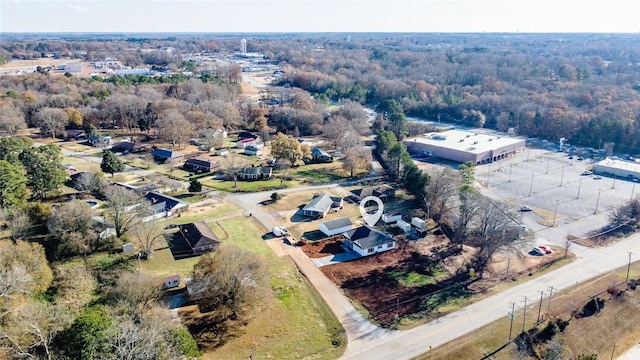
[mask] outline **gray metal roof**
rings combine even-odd
[[[326,193],[317,196],[312,199],[303,209],[309,211],[325,212],[329,210],[333,203],[333,199]]]
[[[341,228],[346,226],[350,226],[353,225],[349,218],[345,217],[341,218],[340,218],[320,223],[323,224],[329,231]]]

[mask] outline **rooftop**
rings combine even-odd
[[[617,160],[609,158],[605,158],[605,159],[598,162],[595,166],[605,166],[613,168],[621,169],[622,170],[640,172],[640,164],[636,162],[627,161],[621,160]]]
[[[351,226],[352,224],[351,220],[346,217],[342,217],[344,218],[340,218],[320,223],[323,224],[329,230],[330,230],[338,229],[346,226]]]
[[[365,226],[363,226],[350,230],[344,233],[346,237],[361,248],[366,249],[389,243],[394,241],[394,239],[382,232],[376,229]]]
[[[455,130],[447,130],[449,131],[428,133],[418,137],[407,138],[404,143],[414,141],[420,143],[425,144],[478,154],[486,152],[496,148],[515,144],[524,141],[523,139],[506,135],[492,135],[479,133],[471,131]]]

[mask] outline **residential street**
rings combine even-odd
[[[269,240],[268,245],[281,255],[288,254],[323,297],[345,328],[348,339],[348,347],[341,359],[409,359],[428,351],[429,346],[436,347],[507,315],[510,302],[521,304],[525,296],[533,297],[540,290],[545,290],[552,285],[556,291],[570,287],[596,276],[627,264],[629,251],[640,254],[639,235],[634,235],[627,239],[611,246],[599,249],[579,248],[579,258],[569,265],[485,299],[432,322],[410,330],[400,331],[392,331],[379,328],[373,325],[363,317],[342,294],[339,288],[327,279],[303,252],[298,248],[283,244],[280,240]],[[239,206],[254,217],[268,229],[278,225],[275,219],[264,211],[258,203],[268,198],[271,192],[236,195],[229,195],[226,200]],[[288,193],[318,188],[332,187],[337,185],[329,185],[282,190],[278,192]],[[556,239],[558,232],[543,232],[554,243],[560,243],[563,239]]]

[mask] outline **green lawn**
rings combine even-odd
[[[275,179],[260,181],[248,181],[250,182],[240,181],[237,182],[237,187],[234,188],[234,181],[228,181],[208,179],[200,182],[205,186],[217,190],[231,192],[256,192],[301,186],[301,183],[297,181],[285,181],[281,184],[281,179]]]
[[[337,173],[332,172],[328,172],[323,169],[303,169],[295,172],[294,175],[302,177],[307,181],[314,183],[322,183],[340,181],[346,179],[347,177]]]
[[[221,347],[204,355],[203,359],[246,359],[251,356],[256,359],[335,359],[344,351],[346,344],[346,337],[341,326],[326,304],[298,270],[289,257],[279,258],[272,252],[261,237],[265,230],[254,219],[239,217],[220,221],[212,229],[217,235],[230,237],[222,243],[234,244],[240,247],[259,254],[264,258],[270,271],[270,281],[272,289],[272,297],[265,304],[263,309],[249,323],[242,335],[231,340]],[[225,234],[217,233],[224,228]]]
[[[171,218],[165,224],[183,224],[192,222],[218,218],[223,216],[232,215],[240,212],[240,209],[234,205],[229,203],[223,203],[212,206],[214,208],[206,207],[189,209],[186,213],[181,213],[179,217]]]

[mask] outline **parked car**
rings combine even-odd
[[[537,247],[539,248],[545,252],[545,254],[551,254],[553,252],[550,248],[546,246],[541,245]]]
[[[589,176],[593,174],[592,171],[590,171],[586,170],[588,171],[584,171],[580,174],[583,176]]]
[[[533,209],[527,206],[524,206],[520,208],[520,211],[525,212],[533,211],[531,210]]]
[[[581,157],[580,155],[577,159],[578,161],[582,161],[583,159],[582,155]]]
[[[600,176],[594,176],[593,179],[595,180],[599,180],[603,178]]]
[[[543,256],[546,254],[544,250],[543,250],[539,247],[535,246],[537,247],[533,247],[532,252],[534,255]]]
[[[284,236],[289,235],[289,234],[288,230],[284,227],[275,227],[272,229],[272,233],[276,236],[281,237],[279,236]]]

